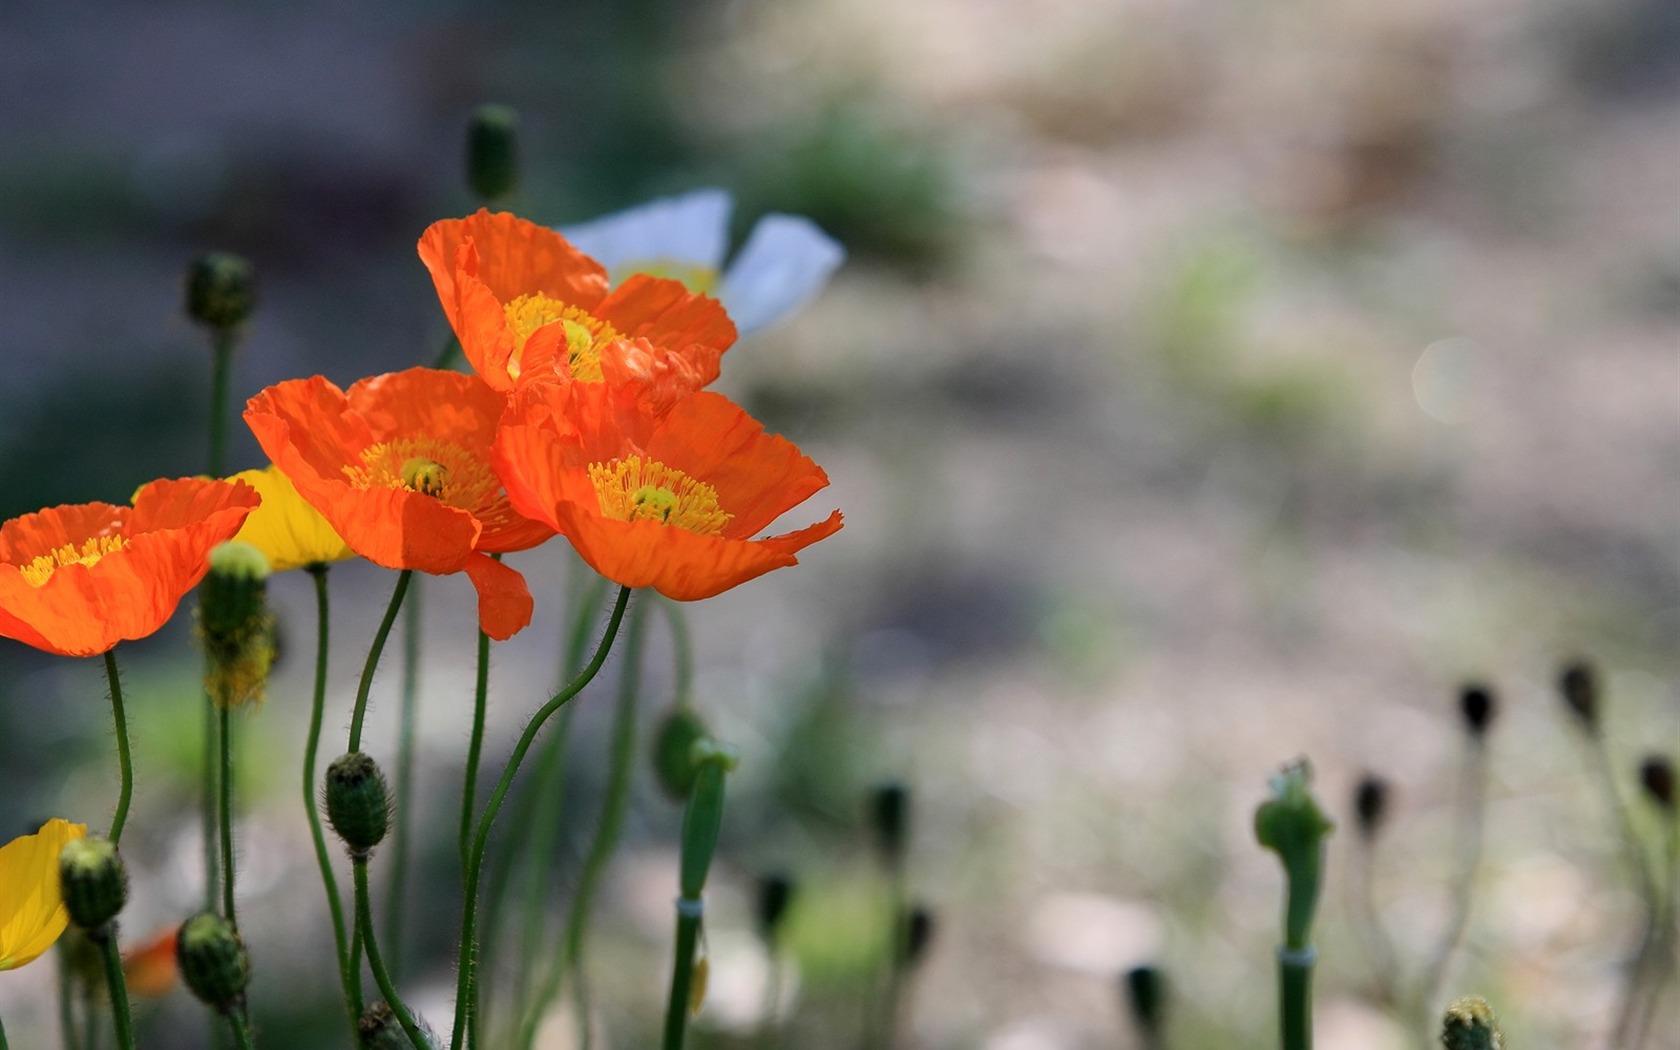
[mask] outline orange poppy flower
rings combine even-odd
[[[771,434],[729,399],[711,392],[693,393],[659,416],[643,413],[625,393],[600,383],[532,386],[514,398],[495,445],[494,461],[515,507],[561,531],[596,572],[626,587],[651,587],[676,601],[706,598],[777,568],[795,564],[798,551],[840,529],[841,512],[801,530],[767,538],[753,538],[782,514],[828,484],[827,475],[791,443]]]
[[[57,506],[19,517],[0,525],[0,634],[57,654],[83,656],[105,653],[122,640],[140,639],[154,633],[170,618],[180,600],[207,573],[210,549],[233,536],[261,497],[245,483],[187,478],[154,481],[136,491],[131,508],[102,503]]]
[[[611,289],[606,270],[555,231],[509,214],[482,210],[469,218],[438,221],[428,228],[418,244],[419,254],[431,273],[443,308],[472,367],[495,389],[508,392],[529,378],[558,376],[583,382],[637,383],[663,406],[717,378],[721,355],[736,339],[736,329],[717,300],[689,291],[680,281],[640,274]]]
[[[533,602],[522,575],[487,556],[530,548],[553,536],[552,528],[521,516],[511,506],[489,464],[489,449],[506,399],[473,375],[427,368],[417,368],[363,379],[344,391],[322,377],[287,381],[270,387],[249,400],[244,417],[266,454],[357,554],[382,566],[438,574],[465,572],[478,591],[481,627],[493,638],[505,640],[529,623]]]
[[[165,996],[177,983],[176,943],[179,926],[173,925],[156,932],[148,939],[130,947],[121,953],[121,963],[128,990],[131,994],[154,998]]]

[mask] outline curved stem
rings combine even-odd
[[[238,927],[235,909],[235,871],[232,815],[234,783],[232,750],[233,742],[229,708],[218,706],[219,718],[219,745],[221,764],[219,783],[220,842],[222,861],[222,882],[224,913],[236,932]]]
[[[394,798],[405,801],[411,799],[417,734],[423,595],[423,579],[411,582],[403,613],[404,627],[396,767],[394,777]],[[385,927],[384,935],[394,973],[400,972],[403,957],[402,945],[404,906],[408,877],[413,806],[404,803],[394,809],[388,854],[390,871],[386,892]]]
[[[95,937],[100,942],[117,1039],[120,1050],[134,1050],[134,1041],[128,996],[114,926],[108,926]]]
[[[475,685],[473,715],[462,793],[463,797],[458,839],[458,851],[464,879],[469,857],[473,814],[475,810],[475,796],[486,721],[490,648],[490,637],[480,629],[477,640]]]
[[[413,569],[403,569],[400,573],[390,602],[371,645],[358,688],[347,749],[350,753],[360,750],[361,736],[372,679],[380,657],[413,574]]]
[[[118,844],[127,816],[132,795],[133,777],[128,733],[119,673],[113,649],[104,652],[104,662],[110,690],[118,752],[120,784],[118,801],[108,836],[113,845]]]
[[[459,1050],[466,1050],[463,1039],[474,996],[477,890],[490,829],[518,769],[536,736],[548,718],[579,693],[595,676],[604,664],[623,618],[631,591],[629,587],[621,587],[603,637],[589,663],[576,678],[547,702],[532,718],[521,735],[487,804],[475,834],[464,894],[458,968],[456,1008],[450,1046]]]
[[[314,685],[310,722],[304,755],[302,785],[303,800],[331,917],[341,984],[353,1035],[353,1044],[360,1039],[358,1025],[362,1007],[360,984],[351,963],[342,904],[321,824],[315,793],[315,770],[324,711],[329,643],[329,606],[325,564],[315,564],[307,568],[315,582],[317,613],[317,640]]]
[[[625,639],[625,651],[614,720],[609,778],[601,815],[568,915],[564,954],[553,962],[541,994],[526,1016],[519,1046],[533,1046],[538,1025],[556,996],[567,968],[572,972],[574,982],[582,982],[582,962],[590,912],[601,878],[620,838],[631,787],[635,753],[639,672],[645,637],[646,603],[641,603],[631,613]],[[587,1001],[579,999],[579,1022],[587,1026]]]
[[[379,988],[415,1050],[430,1050],[412,1014],[400,998],[381,957],[373,931],[368,886],[367,857],[361,856],[352,858],[357,923],[366,949],[369,967]]]

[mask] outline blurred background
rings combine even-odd
[[[1478,894],[1446,990],[1490,997],[1517,1047],[1600,1047],[1640,928],[1639,902],[1586,748],[1555,692],[1564,660],[1593,657],[1604,681],[1604,737],[1641,831],[1657,831],[1634,797],[1637,762],[1680,746],[1680,8],[1667,0],[1196,3],[1189,0],[791,0],[334,4],[10,0],[0,18],[0,268],[7,378],[0,386],[0,515],[128,494],[143,481],[203,470],[210,351],[180,310],[182,270],[199,251],[235,250],[255,263],[261,303],[233,369],[236,404],[269,383],[320,372],[339,383],[432,360],[447,329],[413,245],[428,222],[476,207],[462,180],[463,127],[478,103],[507,102],[523,116],[523,189],[508,207],[541,223],[574,222],[666,193],[719,184],[737,194],[736,235],[768,209],[809,215],[849,249],[848,263],[811,307],[729,351],[720,387],[824,464],[835,483],[787,520],[800,525],[843,507],[848,525],[788,569],[691,608],[698,709],[742,753],[710,895],[711,995],[691,1045],[747,1046],[769,967],[753,932],[752,886],[765,870],[796,875],[784,1047],[854,1047],[884,932],[863,801],[885,779],[912,789],[909,889],[937,918],[909,994],[899,1046],[932,1050],[1079,1050],[1130,1045],[1118,974],[1146,960],[1168,972],[1174,1047],[1269,1047],[1281,873],[1249,831],[1269,774],[1305,754],[1337,822],[1320,922],[1319,1040],[1331,1048],[1417,1045],[1380,1005],[1356,928],[1353,785],[1367,771],[1393,784],[1392,816],[1373,865],[1376,904],[1414,970],[1448,921],[1456,797],[1468,747],[1454,704],[1462,683],[1487,682],[1500,702],[1487,745],[1491,798]],[[332,954],[295,778],[307,716],[309,646],[286,653],[266,705],[242,720],[242,921],[255,961],[259,1042],[275,1048],[342,1045]],[[198,665],[185,612],[159,637],[122,648],[140,771],[130,836],[132,937],[180,920],[197,902]],[[415,1005],[442,1023],[453,992],[455,810],[471,707],[472,593],[452,577],[427,588],[414,902],[400,951]],[[102,669],[0,644],[0,817],[11,835],[52,814],[104,825],[115,787]],[[667,982],[678,810],[642,765],[589,950],[599,1047],[649,1046]],[[555,679],[572,559],[560,544],[510,557],[538,592],[535,624],[496,652],[489,752],[496,765]],[[559,822],[558,916],[598,817],[613,693],[610,674],[578,703],[564,806],[529,820]],[[338,630],[324,755],[331,756],[391,574],[350,564],[333,572]],[[0,1007],[18,1047],[52,1046],[51,964],[0,975]],[[142,1043],[185,1048],[207,1039],[201,1008],[179,990],[141,1009]],[[672,696],[668,637],[655,617],[641,734]],[[286,639],[313,636],[309,578],[273,581]],[[395,662],[378,680],[369,740],[391,755]],[[538,1045],[575,1045],[560,1012]],[[261,463],[241,427],[233,462]]]

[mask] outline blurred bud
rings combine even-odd
[[[487,104],[477,108],[469,119],[466,148],[467,181],[472,192],[484,202],[493,202],[505,197],[517,187],[519,174],[518,151],[519,117],[513,109],[505,105]]]
[[[254,280],[250,263],[242,257],[230,253],[212,252],[200,256],[191,263],[187,272],[185,303],[188,315],[200,323],[218,330],[230,329],[244,322],[252,312],[255,304]]]
[[[1498,709],[1493,692],[1489,687],[1479,684],[1466,684],[1459,692],[1459,707],[1465,726],[1474,739],[1482,738],[1493,721]]]
[[[666,713],[655,730],[652,758],[657,780],[664,791],[674,801],[685,801],[693,787],[696,770],[693,755],[694,744],[707,735],[706,726],[696,713],[685,707],[677,707]]]
[[[1478,997],[1466,997],[1456,1001],[1447,1009],[1443,1022],[1441,1041],[1446,1050],[1503,1050],[1504,1041],[1493,1012],[1485,1000]]]
[[[210,570],[200,587],[199,634],[207,655],[206,690],[218,707],[230,708],[261,700],[275,658],[274,619],[266,600],[266,583],[269,572],[268,558],[257,548],[245,542],[231,541],[220,544],[210,554]]]
[[[725,775],[736,767],[738,759],[733,748],[705,737],[693,746],[696,779],[685,809],[681,835],[680,886],[683,898],[697,901],[702,893],[720,833],[723,812]]]
[[[1302,758],[1270,779],[1272,797],[1257,807],[1254,823],[1256,838],[1261,845],[1276,852],[1284,865],[1287,883],[1284,922],[1285,947],[1300,951],[1310,945],[1312,924],[1320,888],[1324,837],[1334,828],[1311,793],[1311,766]]]
[[[183,980],[195,997],[222,1012],[240,1003],[250,978],[249,958],[241,939],[229,920],[212,912],[200,912],[182,924],[176,939],[177,963]]]
[[[1598,731],[1599,708],[1599,690],[1597,673],[1593,664],[1583,659],[1568,663],[1559,674],[1558,683],[1559,690],[1566,704],[1584,729],[1591,734]]]
[[[361,1045],[364,1050],[415,1050],[394,1011],[385,1000],[381,999],[368,1004],[358,1022],[358,1027],[361,1037]],[[435,1033],[424,1019],[416,1015],[414,1019],[420,1033],[423,1046],[428,1050],[440,1050],[442,1044]]]
[[[910,803],[910,790],[903,782],[889,781],[877,786],[873,791],[870,800],[870,818],[878,847],[889,862],[895,865],[902,862],[907,847]]]
[[[935,933],[935,918],[931,908],[919,904],[910,908],[902,919],[901,934],[903,939],[899,947],[899,960],[906,968],[914,968],[924,957]]]
[[[757,921],[759,933],[766,943],[774,947],[780,927],[794,896],[795,884],[790,877],[782,873],[770,873],[760,877],[757,884]]]
[[[1642,763],[1640,769],[1640,780],[1643,788],[1652,801],[1672,814],[1676,808],[1675,770],[1671,761],[1664,755],[1650,755]]]
[[[390,825],[390,810],[387,786],[381,770],[370,756],[361,752],[351,752],[340,756],[331,763],[326,775],[326,809],[332,827],[346,844],[352,858],[364,858],[384,837]]]
[[[1355,789],[1355,807],[1359,832],[1363,840],[1369,842],[1375,838],[1386,818],[1389,798],[1389,786],[1385,780],[1373,773],[1362,776]]]
[[[62,899],[71,922],[100,940],[108,925],[120,912],[127,901],[128,889],[127,873],[116,846],[107,839],[93,836],[87,836],[66,842],[59,855],[59,871]]]
[[[1164,975],[1158,967],[1145,964],[1130,969],[1124,976],[1124,987],[1128,1009],[1139,1032],[1143,1034],[1146,1045],[1158,1045],[1164,1029],[1165,997]]]

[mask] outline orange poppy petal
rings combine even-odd
[[[626,337],[647,339],[656,346],[678,349],[694,343],[723,350],[733,344],[737,337],[735,326],[720,303],[710,297],[690,291],[681,281],[635,273],[607,297],[592,311]]]
[[[485,634],[497,641],[507,640],[530,623],[534,605],[528,586],[520,573],[483,554],[475,554],[466,561],[464,570],[477,591],[480,627]]]
[[[605,297],[610,287],[606,270],[554,230],[507,213],[482,209],[468,218],[442,220],[431,225],[422,236],[417,249],[446,305],[453,296],[453,282],[460,272],[471,272],[504,304],[522,294],[541,293],[590,310]],[[468,269],[459,265],[461,245],[471,242],[477,259]]]

